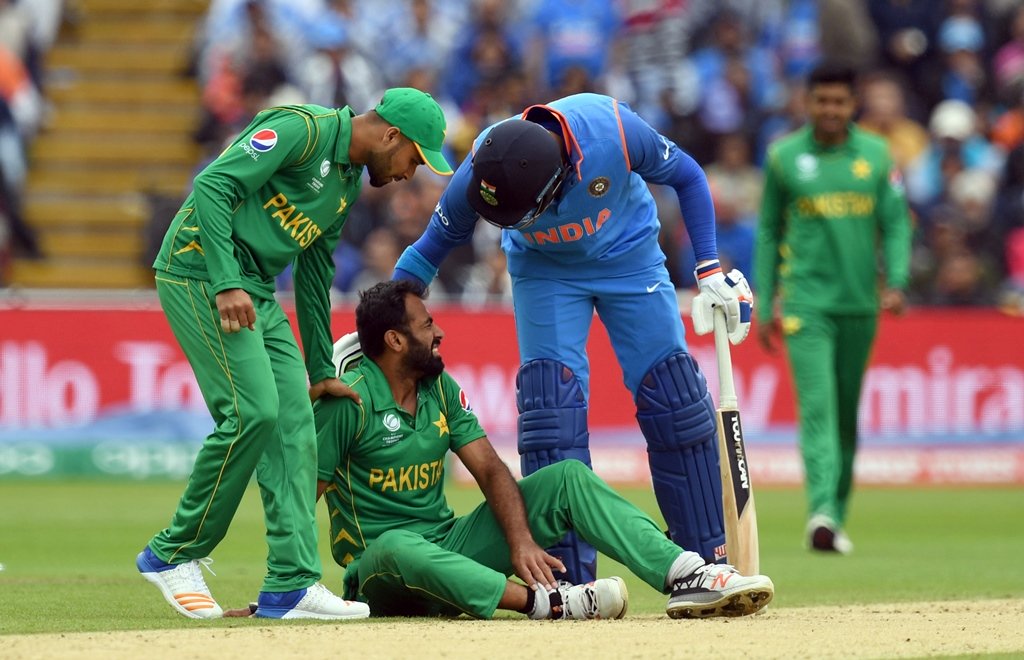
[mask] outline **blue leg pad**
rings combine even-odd
[[[587,405],[581,384],[573,372],[560,362],[546,359],[531,360],[520,367],[516,379],[516,394],[519,413],[518,424],[518,447],[521,458],[521,469],[524,477],[545,466],[567,459],[576,459],[591,467],[587,421]],[[575,532],[569,532],[559,544],[548,549],[549,553],[560,558],[567,567],[566,579],[576,584],[592,581],[596,576],[596,550],[589,544],[577,538]]]
[[[698,553],[708,561],[725,561],[725,543],[720,472],[714,406],[704,377],[693,358],[688,353],[677,353],[656,365],[646,374],[636,394],[637,420],[648,445],[649,461],[655,494],[673,541],[684,548]]]

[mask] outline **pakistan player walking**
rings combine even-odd
[[[323,395],[356,396],[336,378],[332,360],[329,289],[334,275],[333,253],[352,204],[358,199],[364,166],[374,187],[410,178],[421,163],[442,174],[452,173],[440,152],[445,130],[443,112],[430,96],[413,88],[389,89],[376,109],[357,116],[350,108],[332,109],[311,105],[279,107],[260,112],[234,142],[195,179],[193,191],[173,219],[155,263],[157,293],[170,325],[192,367],[216,426],[205,440],[170,526],[157,534],[137,557],[137,568],[179,613],[195,618],[215,618],[222,614],[199,569],[225,534],[254,469],[263,500],[269,550],[267,572],[259,597],[258,616],[277,618],[359,618],[369,615],[365,605],[343,601],[319,584],[321,573],[315,521],[316,437],[311,401]],[[274,298],[274,278],[293,262],[296,306],[305,358],[300,352],[288,319]]]
[[[879,307],[898,314],[904,309],[910,246],[910,224],[901,178],[882,139],[859,130],[851,121],[855,108],[853,70],[824,64],[811,73],[808,84],[809,125],[774,143],[769,150],[755,256],[755,271],[763,303],[758,310],[758,336],[765,349],[774,352],[774,335],[782,328],[798,399],[801,446],[809,507],[808,544],[815,550],[848,553],[853,547],[844,529],[852,486],[854,458],[857,446],[857,412],[861,388],[877,326]],[[880,295],[876,255],[881,244],[886,277]],[[781,324],[774,323],[772,302],[777,292],[781,305]]]

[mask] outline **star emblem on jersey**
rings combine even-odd
[[[347,199],[343,197],[340,200],[339,208],[336,212],[337,214],[341,214],[346,209],[347,205]]]
[[[588,191],[591,196],[596,197],[604,196],[608,191],[610,187],[610,181],[607,177],[601,176],[592,180],[588,186]]]
[[[857,158],[852,164],[851,170],[854,176],[858,179],[866,179],[871,173],[871,166],[864,158]]]
[[[784,316],[781,325],[783,334],[790,335],[797,333],[802,327],[802,322],[800,318],[795,316]]]
[[[443,412],[439,412],[439,416],[438,420],[432,423],[439,428],[439,438],[449,433],[449,429],[446,417]]]

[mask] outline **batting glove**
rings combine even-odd
[[[749,334],[753,305],[753,295],[745,276],[735,268],[726,276],[722,272],[717,260],[696,268],[695,273],[700,293],[692,301],[691,316],[696,334],[703,335],[713,332],[715,308],[720,307],[725,310],[726,326],[730,342],[735,345],[740,344]]]
[[[356,367],[363,358],[363,354],[357,332],[352,332],[343,336],[335,342],[333,349],[333,356],[332,360],[337,370],[337,376],[340,378],[342,374]]]

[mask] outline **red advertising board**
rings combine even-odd
[[[126,411],[189,410],[204,413],[205,408],[190,369],[174,341],[160,309],[151,301],[132,305],[89,307],[69,304],[0,307],[0,433],[21,429],[52,429],[86,425],[109,414]],[[862,401],[861,426],[868,441],[882,447],[926,445],[1009,445],[1016,456],[1024,446],[1024,320],[988,310],[917,310],[900,319],[883,318]],[[489,434],[498,441],[514,437],[516,418],[514,383],[518,360],[513,318],[509,309],[472,310],[434,305],[431,311],[447,335],[441,348],[450,372],[462,384]],[[768,356],[752,339],[734,349],[735,380],[749,443],[793,443],[795,420],[794,396],[783,356]],[[596,317],[588,350],[592,366],[589,421],[596,442],[622,434],[626,445],[637,441],[634,410],[603,327]],[[704,369],[712,392],[718,392],[712,341],[689,334],[690,347]],[[353,311],[346,307],[334,313],[334,329],[338,335],[353,329]]]

